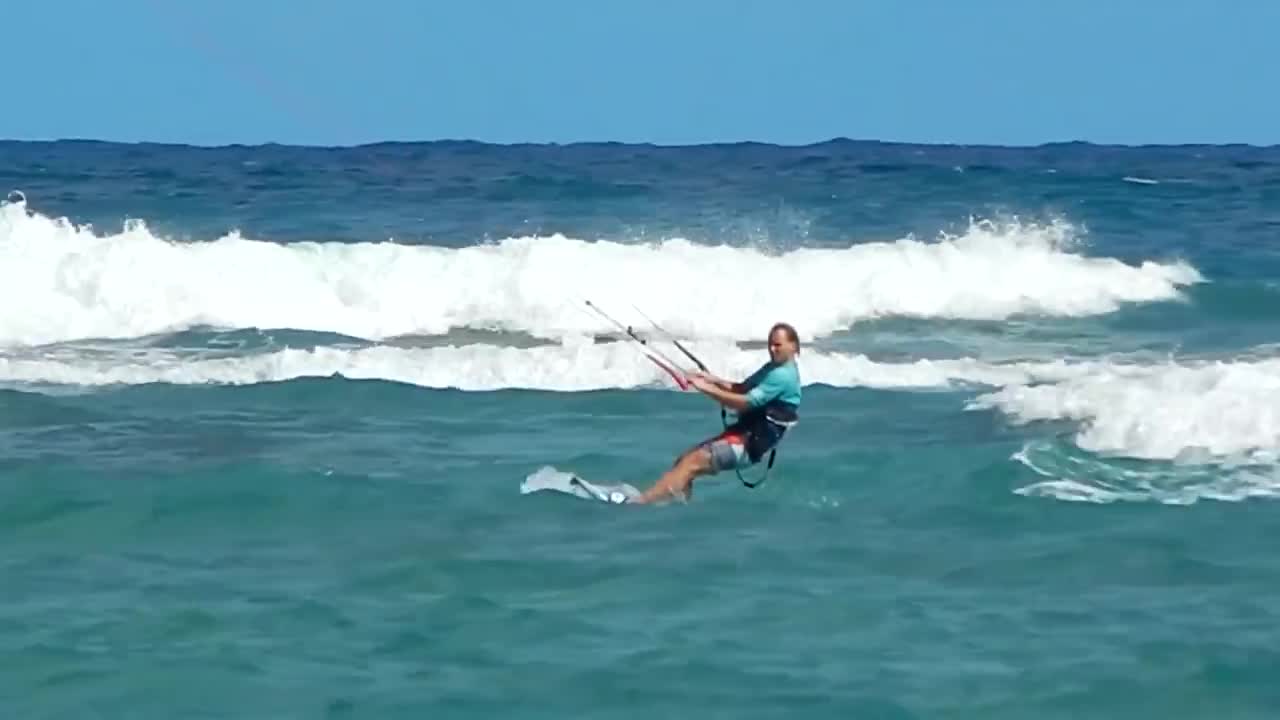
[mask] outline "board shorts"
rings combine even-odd
[[[746,451],[745,439],[742,435],[732,432],[726,432],[702,444],[702,447],[707,448],[710,454],[711,472],[716,473],[726,470],[743,468],[752,464]]]

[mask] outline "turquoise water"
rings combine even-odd
[[[1280,153],[1260,148],[944,148],[841,142],[808,147],[491,146],[451,142],[342,149],[181,147],[64,143],[0,143],[0,180],[27,196],[0,209],[0,659],[0,701],[14,717],[760,717],[995,718],[1270,718],[1280,703],[1279,561],[1276,552],[1279,439]],[[691,503],[617,508],[550,493],[520,494],[520,481],[545,466],[645,487],[689,444],[721,428],[712,402],[678,390],[611,326],[581,309],[584,297],[647,331],[633,305],[682,338],[719,374],[744,375],[765,359],[764,331],[783,318],[801,331],[805,406],[765,485],[750,491],[732,475],[699,481]]]

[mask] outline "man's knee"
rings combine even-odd
[[[686,469],[701,473],[709,471],[712,466],[712,457],[709,449],[705,447],[697,447],[685,453],[676,463],[685,467]]]

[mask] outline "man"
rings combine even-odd
[[[663,474],[651,488],[629,502],[643,504],[663,499],[669,495],[686,498],[691,494],[693,480],[697,477],[752,465],[777,444],[789,424],[795,421],[801,398],[801,383],[795,358],[801,347],[795,329],[787,323],[777,323],[770,330],[768,337],[769,361],[741,383],[735,383],[703,373],[689,375],[690,385],[725,407],[738,413],[738,420],[720,434],[703,442],[681,455],[670,470]]]

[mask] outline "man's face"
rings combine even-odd
[[[773,362],[778,363],[784,363],[790,360],[795,354],[795,345],[789,341],[786,331],[782,329],[776,329],[769,337],[768,345],[770,356]]]

